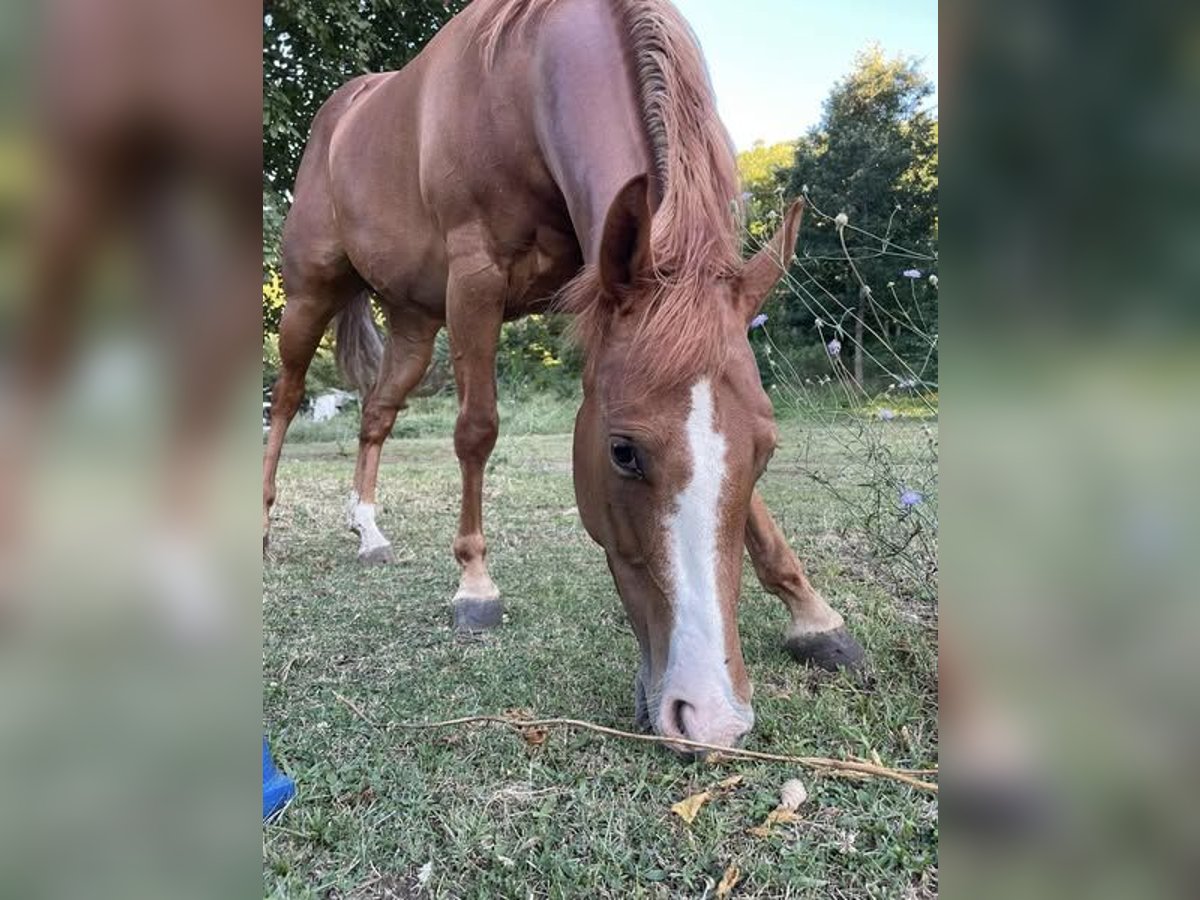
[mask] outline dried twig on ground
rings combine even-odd
[[[720,753],[726,757],[785,763],[838,775],[876,777],[891,780],[934,794],[938,793],[938,784],[920,779],[919,775],[927,775],[936,770],[912,770],[896,769],[856,760],[843,760],[825,757],[793,756],[727,747],[684,739],[629,732],[582,720],[563,718],[530,719],[488,715],[469,716],[439,721],[379,723],[368,717],[356,703],[335,692],[334,696],[367,724],[380,729],[427,730],[460,727],[475,724],[501,725],[518,731],[531,728],[572,728],[624,739]]]

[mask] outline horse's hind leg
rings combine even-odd
[[[269,534],[269,515],[276,498],[276,474],[286,432],[303,399],[306,373],[323,335],[333,317],[362,287],[356,277],[342,279],[333,283],[318,282],[301,284],[289,292],[279,331],[280,374],[273,389],[268,440],[264,456],[263,497],[263,551],[267,549]]]
[[[389,313],[390,335],[378,379],[364,404],[360,433],[360,444],[349,510],[350,526],[360,537],[359,561],[365,564],[390,563],[393,559],[390,542],[380,531],[375,520],[376,485],[383,443],[390,434],[398,413],[405,405],[408,395],[418,384],[428,368],[440,323],[421,312],[404,308]]]
[[[767,591],[779,597],[788,610],[791,620],[785,639],[785,647],[799,661],[829,669],[853,667],[863,660],[863,649],[845,627],[843,619],[810,584],[799,561],[759,494],[756,490],[752,498],[746,531],[746,545],[759,580]]]

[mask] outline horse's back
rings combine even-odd
[[[330,234],[361,276],[391,305],[416,304],[434,315],[444,316],[445,286],[452,259],[465,256],[509,270],[514,296],[507,314],[519,315],[574,274],[581,263],[579,247],[562,192],[545,158],[538,121],[539,77],[536,28],[516,28],[506,36],[494,60],[485,60],[482,25],[492,5],[471,6],[441,29],[421,53],[399,72],[356,79],[334,93],[316,120],[297,183],[296,202],[306,193],[318,208],[304,212]]]
[[[337,128],[350,108],[388,74],[373,74],[357,76],[333,92],[321,106],[313,120],[308,141],[299,166],[293,191],[293,200],[284,225],[281,253],[284,279],[289,290],[303,289],[309,285],[331,283],[349,274],[351,268],[335,209],[330,176],[330,147]]]

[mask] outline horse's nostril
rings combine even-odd
[[[671,727],[677,735],[684,737],[689,737],[685,726],[684,717],[684,710],[690,706],[686,701],[680,700],[676,700],[670,705]]]

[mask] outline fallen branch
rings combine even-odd
[[[789,756],[728,747],[685,739],[629,732],[586,721],[566,718],[522,719],[488,715],[469,716],[433,722],[399,722],[379,723],[368,717],[356,703],[334,691],[334,696],[365,722],[375,728],[383,730],[393,727],[408,730],[427,730],[449,728],[475,724],[490,724],[506,726],[515,730],[556,727],[580,729],[623,739],[717,752],[727,757],[786,763],[807,768],[841,774],[883,778],[905,784],[930,793],[938,794],[938,784],[920,779],[918,775],[936,774],[936,769],[913,770],[895,769],[855,760],[842,760],[824,757]]]

